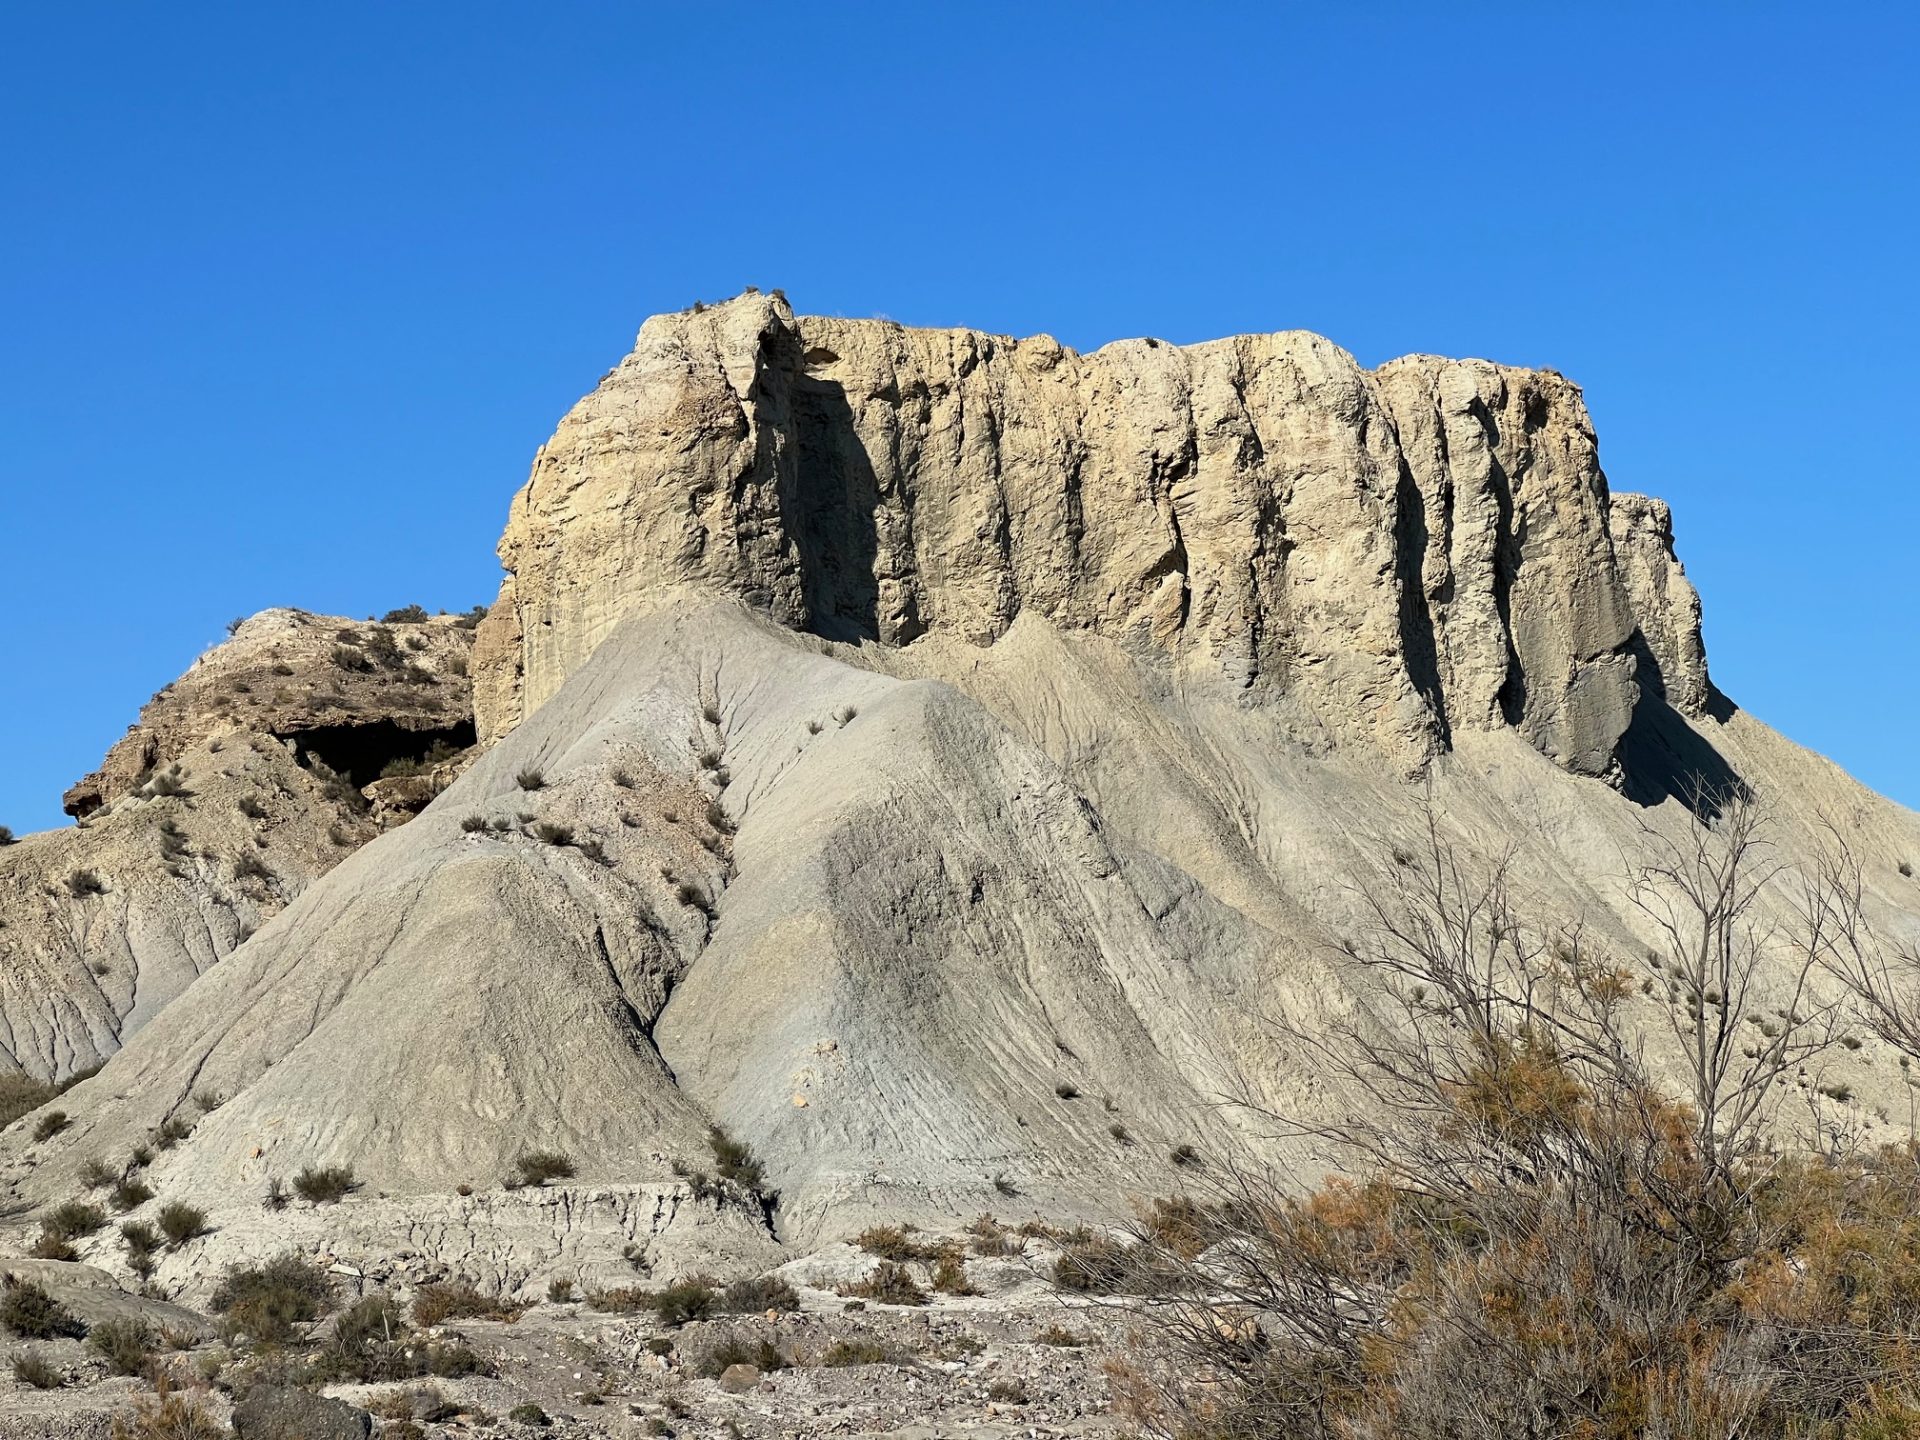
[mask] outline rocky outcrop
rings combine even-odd
[[[1675,554],[1670,509],[1664,502],[1639,495],[1616,494],[1607,516],[1619,567],[1643,644],[1639,670],[1640,682],[1687,716],[1704,716],[1713,693],[1705,659],[1700,599]]]
[[[1556,374],[1414,356],[1369,373],[1330,341],[1297,331],[1182,347],[1138,339],[1081,355],[1045,337],[1022,339],[794,315],[780,298],[749,295],[715,308],[649,319],[632,353],[563,420],[515,501],[500,553],[509,575],[476,647],[476,705],[481,733],[496,738],[550,697],[622,617],[668,602],[679,585],[736,596],[786,625],[831,639],[903,646],[934,633],[990,645],[1023,614],[1117,639],[1230,678],[1312,748],[1364,745],[1416,770],[1459,730],[1512,726],[1566,768],[1604,774],[1634,706],[1636,619],[1609,531],[1610,498],[1579,389]],[[1677,635],[1687,617],[1675,606],[1656,628]]]
[[[435,744],[464,749],[474,741],[468,659],[472,644],[471,622],[462,617],[440,616],[402,623],[359,622],[290,609],[270,609],[237,624],[228,640],[201,655],[186,673],[153,696],[129,731],[108,753],[100,768],[72,786],[63,797],[67,813],[81,818],[148,785],[152,776],[190,749],[218,736],[239,733],[272,736],[364,787],[393,759],[422,756]]]
[[[98,1065],[129,1035],[361,843],[422,809],[470,758],[473,729],[467,666],[472,631],[451,617],[384,625],[281,609],[255,615],[144,706],[139,722],[65,798],[75,827],[33,835],[0,850],[0,1066],[56,1080]]]

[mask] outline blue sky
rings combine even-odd
[[[57,797],[231,618],[276,603],[358,615],[411,602],[460,610],[495,594],[494,543],[536,445],[625,350],[644,316],[755,285],[785,288],[798,309],[1053,335],[1082,349],[1138,333],[1186,342],[1239,331],[1311,327],[1373,364],[1415,350],[1555,366],[1585,385],[1612,484],[1672,501],[1684,560],[1705,595],[1710,660],[1719,685],[1750,710],[1907,804],[1918,804],[1914,422],[1919,28],[1911,7],[1743,5],[783,5],[12,5],[0,25],[0,563],[0,820],[21,832],[61,822]]]

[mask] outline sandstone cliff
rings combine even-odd
[[[1368,373],[1331,342],[1299,331],[1179,347],[1141,339],[1080,355],[1053,342],[794,315],[780,298],[749,295],[715,308],[649,319],[633,351],[562,422],[515,501],[500,553],[509,575],[476,649],[476,701],[481,732],[495,738],[549,698],[623,616],[656,606],[679,582],[738,597],[784,624],[832,639],[904,646],[930,633],[990,646],[1024,613],[1152,650],[1172,664],[1224,674],[1313,748],[1359,743],[1415,771],[1460,730],[1510,726],[1576,773],[1606,774],[1635,704],[1635,627],[1659,636],[1677,695],[1705,690],[1697,617],[1658,523],[1621,527],[1631,561],[1617,553],[1610,498],[1579,389],[1556,374],[1413,356]]]

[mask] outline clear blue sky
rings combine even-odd
[[[1719,685],[1747,708],[1908,804],[1919,803],[1915,461],[1920,28],[1911,5],[1184,5],[142,4],[10,5],[0,29],[0,820],[22,832],[60,822],[58,795],[231,618],[276,603],[358,615],[411,602],[459,610],[495,595],[493,545],[537,443],[627,347],[644,316],[755,285],[784,287],[800,309],[1053,335],[1081,348],[1140,333],[1186,342],[1238,331],[1311,327],[1372,363],[1415,350],[1555,366],[1586,385],[1612,484],[1672,501],[1683,555],[1706,598],[1710,660]]]

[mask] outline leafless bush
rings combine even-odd
[[[1818,1118],[1818,1086],[1794,1084],[1825,1055],[1838,1015],[1812,993],[1815,974],[1847,953],[1858,908],[1833,869],[1808,877],[1786,874],[1770,860],[1759,815],[1742,796],[1724,796],[1680,839],[1650,835],[1629,893],[1664,942],[1655,956],[1622,960],[1578,930],[1548,931],[1529,922],[1502,861],[1478,869],[1455,852],[1431,815],[1419,847],[1398,846],[1360,890],[1371,922],[1341,949],[1375,1006],[1331,1027],[1282,1024],[1285,1039],[1343,1085],[1331,1118],[1274,1118],[1285,1134],[1346,1175],[1299,1196],[1268,1174],[1222,1159],[1202,1195],[1164,1204],[1141,1219],[1133,1238],[1166,1272],[1147,1307],[1159,1339],[1113,1372],[1120,1403],[1149,1434],[1221,1440],[1261,1437],[1673,1437],[1903,1434],[1917,1419],[1920,1238],[1908,1218],[1920,1196],[1920,1154],[1912,1145],[1871,1153],[1819,1143],[1783,1157],[1781,1096],[1802,1093]],[[1073,1274],[1099,1289],[1121,1257],[1108,1251],[1078,1255]],[[1768,1005],[1778,1021],[1757,1034],[1745,1017]],[[1789,921],[1761,897],[1796,896]]]

